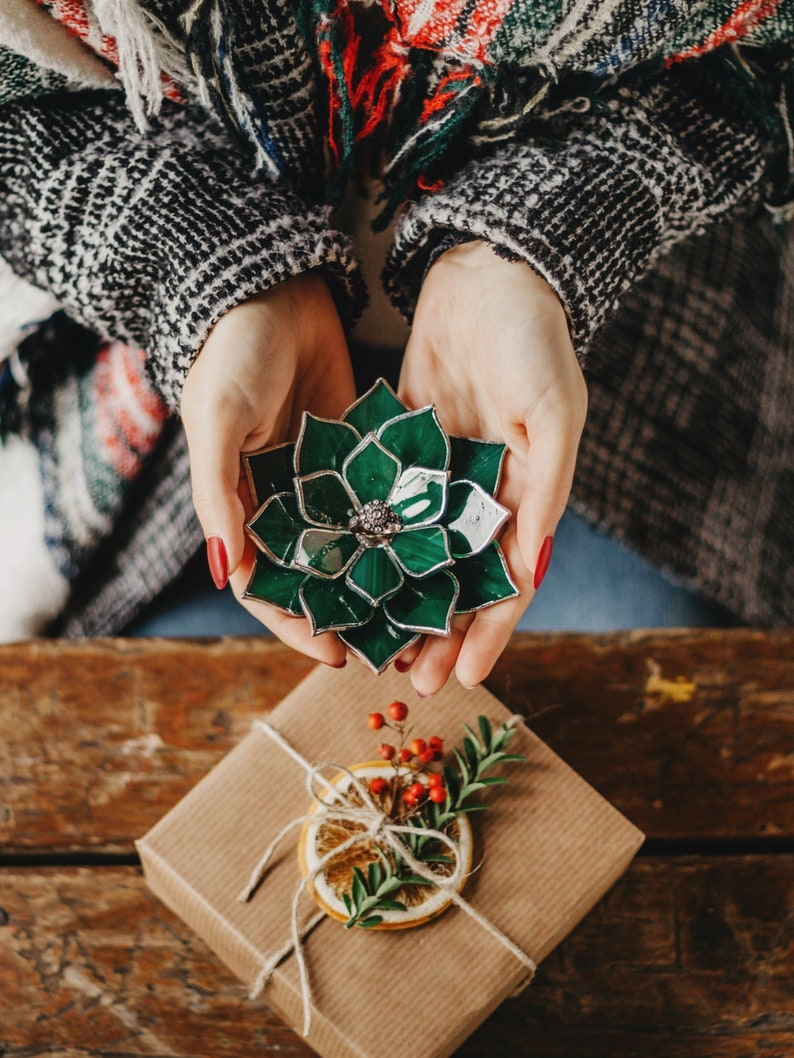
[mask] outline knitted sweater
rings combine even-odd
[[[377,56],[377,77],[359,57],[355,10],[291,7],[216,0],[190,5],[191,22],[173,0],[111,5],[52,1],[42,7],[117,68],[128,92],[90,88],[55,61],[48,63],[17,34],[0,53],[0,253],[16,275],[49,294],[65,312],[23,348],[31,386],[23,409],[8,378],[4,430],[31,438],[40,457],[48,548],[70,592],[55,626],[70,633],[112,632],[175,573],[201,538],[189,508],[184,442],[160,400],[177,409],[183,378],[214,320],[238,301],[308,268],[323,267],[344,319],[355,318],[364,296],[351,245],[333,226],[333,196],[370,137],[387,179],[387,200],[411,198],[398,216],[384,280],[394,302],[410,316],[428,261],[448,233],[483,238],[504,254],[529,262],[558,290],[589,377],[591,409],[574,490],[575,506],[655,561],[751,621],[789,621],[793,618],[792,380],[794,264],[787,231],[775,236],[765,215],[783,216],[792,193],[791,72],[793,5],[787,1],[730,5],[697,3],[586,5],[519,2],[467,7],[450,27],[452,5],[394,2]]]

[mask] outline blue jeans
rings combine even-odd
[[[518,625],[519,630],[557,631],[564,630],[594,633],[633,628],[674,627],[729,627],[740,623],[730,613],[669,580],[618,543],[594,531],[585,522],[569,511],[564,516],[555,535],[553,558],[541,588]],[[180,579],[157,599],[124,631],[124,635],[178,637],[261,634],[267,631],[236,602],[229,589],[218,593],[211,583],[203,553],[197,556]]]

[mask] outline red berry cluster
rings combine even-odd
[[[399,779],[399,765],[410,767],[416,780],[401,790],[401,802],[409,809],[417,807],[426,799],[438,804],[443,804],[448,796],[441,774],[424,772],[427,765],[441,760],[443,756],[443,739],[434,735],[426,741],[421,738],[415,738],[405,746],[406,735],[405,724],[409,714],[408,705],[399,701],[393,701],[386,709],[389,720],[380,712],[369,713],[368,721],[370,728],[377,731],[385,726],[397,732],[400,737],[398,746],[383,742],[378,744],[377,753],[383,760],[392,762]],[[370,790],[375,796],[384,794],[391,785],[385,778],[377,777],[370,781]],[[415,777],[421,774],[426,776],[425,784]]]

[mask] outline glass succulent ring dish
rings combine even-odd
[[[314,634],[334,630],[351,651],[378,673],[421,634],[449,635],[452,615],[477,610],[518,594],[496,539],[510,512],[495,500],[506,446],[501,444],[446,435],[432,406],[411,411],[381,379],[336,422],[304,413],[299,440],[243,455],[243,462],[256,509],[246,528],[259,550],[244,596],[271,604],[288,613],[308,618]]]

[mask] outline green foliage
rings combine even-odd
[[[447,796],[444,805],[425,800],[420,812],[403,821],[417,832],[401,834],[401,838],[414,858],[426,864],[447,864],[453,861],[437,838],[421,833],[422,828],[445,832],[458,815],[486,810],[488,806],[479,802],[466,803],[472,795],[488,788],[508,782],[505,776],[486,776],[486,772],[498,765],[527,760],[523,755],[507,753],[505,749],[516,731],[503,723],[495,732],[488,718],[479,716],[477,733],[468,725],[464,725],[467,733],[460,749],[454,748],[455,766],[445,766],[443,772]],[[342,898],[349,916],[346,927],[372,928],[382,923],[384,910],[407,911],[405,904],[391,898],[391,894],[408,885],[433,886],[432,882],[414,874],[400,856],[386,853],[378,847],[378,859],[370,864],[366,873],[355,867],[351,892],[343,894]]]
[[[377,913],[386,910],[407,911],[405,903],[390,898],[390,894],[408,885],[432,885],[432,883],[412,874],[401,864],[402,869],[396,870],[391,860],[382,850],[378,849],[379,860],[370,863],[366,874],[358,867],[354,868],[351,893],[343,893],[342,898],[349,917],[344,927],[372,928],[382,923],[384,917]]]

